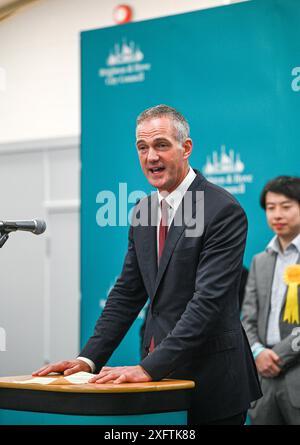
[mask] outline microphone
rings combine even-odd
[[[34,220],[27,220],[21,221],[23,220],[11,221],[0,221],[0,233],[8,233],[19,230],[32,232],[34,234],[38,235],[43,233],[46,229],[46,224],[44,220],[40,220],[36,219]]]

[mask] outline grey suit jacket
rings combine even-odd
[[[257,342],[261,343],[266,346],[267,331],[271,300],[272,285],[277,255],[275,252],[267,252],[265,251],[255,256],[253,259],[246,287],[244,300],[242,308],[242,322],[248,337],[251,347]],[[282,340],[271,348],[277,353],[282,361],[282,371],[287,384],[288,392],[292,405],[300,409],[300,325],[283,322],[283,313],[286,301],[286,295],[281,309],[280,322],[279,326]],[[298,299],[300,308],[300,287],[298,290]],[[300,263],[300,255],[297,262]]]

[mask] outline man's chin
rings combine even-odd
[[[165,181],[160,180],[162,179],[156,178],[158,179],[151,177],[148,176],[148,181],[153,187],[159,189],[157,190],[165,189]]]

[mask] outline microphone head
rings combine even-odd
[[[42,234],[46,229],[46,224],[44,220],[39,220],[37,219],[33,221],[35,221],[36,227],[33,233],[37,235]]]

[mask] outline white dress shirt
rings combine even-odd
[[[175,214],[177,210],[180,205],[184,195],[194,180],[196,176],[196,174],[192,168],[189,168],[188,173],[184,179],[174,191],[167,195],[162,195],[158,190],[158,199],[159,203],[157,219],[157,252],[160,250],[158,249],[159,243],[159,229],[161,217],[161,202],[164,198],[168,205],[168,226],[169,228],[174,218]]]
[[[277,257],[276,262],[272,287],[271,302],[271,306],[269,316],[267,332],[267,346],[273,346],[281,341],[279,325],[281,309],[282,309],[287,288],[287,286],[284,281],[284,272],[287,266],[292,265],[297,263],[300,253],[300,234],[294,238],[284,251],[281,250],[277,236],[274,237],[267,246],[267,251],[271,250],[277,253]]]

